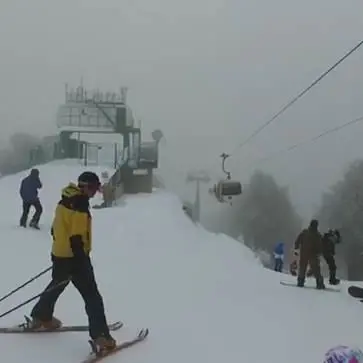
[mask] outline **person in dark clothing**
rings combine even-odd
[[[32,169],[29,175],[22,180],[20,187],[20,195],[22,199],[23,206],[23,210],[22,215],[20,219],[20,226],[26,227],[27,222],[29,213],[32,206],[35,208],[35,212],[30,222],[29,226],[33,228],[39,229],[39,222],[43,209],[40,201],[38,195],[38,189],[42,188],[42,184],[39,177],[39,169]]]
[[[306,272],[309,264],[316,279],[316,285],[317,289],[325,289],[323,278],[321,274],[320,265],[320,261],[319,259],[322,252],[322,237],[318,230],[318,220],[312,220],[308,228],[303,230],[299,235],[295,243],[295,251],[299,250],[299,268],[297,282],[297,286],[302,287],[305,285]]]
[[[334,230],[330,229],[322,236],[322,254],[328,266],[329,270],[329,285],[338,285],[340,282],[340,280],[336,278],[336,271],[337,269],[334,256],[335,256],[335,245],[341,243],[341,236],[339,230]],[[307,273],[308,277],[314,275],[310,267]]]
[[[340,280],[336,278],[336,271],[337,269],[335,261],[335,245],[341,243],[341,236],[339,230],[335,230],[329,229],[328,232],[323,235],[322,242],[322,254],[329,268],[329,284],[334,285],[338,285],[340,282]]]
[[[85,303],[85,309],[88,316],[90,337],[101,350],[110,350],[116,346],[116,342],[110,334],[105,315],[103,300],[98,289],[90,256],[92,245],[92,221],[90,212],[89,201],[100,189],[100,182],[98,176],[91,172],[83,172],[78,179],[78,185],[71,183],[62,190],[62,195],[56,209],[51,231],[53,239],[52,254],[52,280],[45,290],[52,289],[41,295],[39,300],[33,308],[31,313],[33,329],[56,329],[62,326],[61,321],[53,316],[56,302],[70,281],[71,281],[81,295]]]

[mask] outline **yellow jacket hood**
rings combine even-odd
[[[70,198],[83,195],[83,194],[80,189],[77,185],[73,183],[69,183],[66,187],[63,188],[61,192],[62,198]]]

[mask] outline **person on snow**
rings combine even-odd
[[[85,309],[88,316],[90,337],[101,350],[111,350],[116,346],[116,342],[111,335],[106,320],[103,300],[98,289],[90,256],[92,244],[92,222],[89,204],[89,199],[93,197],[100,188],[101,182],[95,173],[86,171],[78,177],[78,185],[71,183],[62,190],[61,199],[57,205],[51,231],[53,241],[51,257],[53,266],[52,271],[52,280],[41,297],[31,311],[31,328],[37,329],[42,328],[55,330],[63,325],[53,314],[56,302],[67,285],[71,281],[81,295],[85,303]]]
[[[330,229],[329,228],[328,232],[324,233],[322,240],[322,254],[328,266],[329,270],[329,285],[338,285],[340,282],[340,280],[336,278],[336,271],[337,269],[334,256],[335,256],[335,245],[341,242],[341,236],[339,231]],[[314,275],[310,267],[307,273],[307,277]]]
[[[101,190],[103,198],[103,201],[102,206],[105,207],[110,207],[112,203],[112,189],[110,185],[108,185],[110,179],[108,171],[105,171],[101,173],[101,177],[102,181]]]
[[[30,222],[29,226],[33,228],[39,229],[39,222],[43,209],[40,201],[38,195],[38,189],[42,188],[42,184],[39,177],[39,169],[32,169],[29,175],[21,181],[20,190],[19,190],[23,205],[23,210],[22,215],[20,219],[20,226],[26,227],[27,222],[29,213],[32,206],[35,208],[35,212]]]
[[[328,232],[323,235],[322,242],[322,254],[329,268],[329,285],[338,285],[340,282],[340,280],[336,278],[336,271],[337,269],[335,261],[335,245],[341,243],[341,236],[339,230],[335,229],[336,230],[329,229]]]
[[[325,289],[323,278],[321,274],[320,265],[320,261],[319,259],[322,252],[322,237],[318,230],[318,220],[312,220],[308,228],[303,230],[298,236],[294,246],[296,252],[299,251],[299,265],[297,281],[297,286],[302,287],[305,285],[306,271],[309,264],[311,268],[316,280],[316,289]]]
[[[282,272],[284,255],[284,244],[283,242],[279,242],[275,247],[274,252],[274,263],[275,261],[274,270],[277,272]]]

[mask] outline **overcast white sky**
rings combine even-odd
[[[155,128],[162,128],[168,141],[164,148],[164,170],[184,172],[188,167],[211,166],[222,151],[230,151],[256,128],[363,38],[363,2],[359,0],[308,0],[304,1],[278,0],[101,0],[64,0],[60,1],[38,0],[0,0],[0,121],[2,128],[0,141],[4,142],[13,133],[20,130],[45,135],[56,132],[55,115],[58,104],[63,102],[65,81],[76,87],[81,77],[88,88],[100,87],[105,90],[117,90],[121,85],[129,86],[129,100],[138,118],[142,119],[145,135]],[[323,189],[339,177],[346,162],[361,156],[362,124],[260,165],[253,163],[258,158],[312,136],[330,127],[363,115],[363,49],[361,49],[249,144],[235,154],[229,165],[235,175],[245,182],[256,166],[275,174],[280,182],[289,184],[293,198],[302,213],[308,214]]]

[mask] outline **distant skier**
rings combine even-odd
[[[306,273],[309,264],[314,275],[316,279],[316,289],[325,289],[323,278],[321,274],[319,257],[322,252],[322,237],[318,230],[318,220],[312,220],[308,228],[303,230],[299,235],[295,243],[295,250],[299,255],[299,263],[297,283],[298,287],[303,287],[305,283]]]
[[[20,195],[22,199],[23,205],[23,210],[22,215],[20,219],[20,226],[26,227],[28,217],[30,210],[32,206],[35,208],[35,212],[30,222],[29,226],[36,229],[39,229],[39,222],[43,209],[40,201],[38,195],[38,189],[42,188],[42,184],[39,177],[39,169],[32,169],[29,175],[22,180],[20,188]]]
[[[100,205],[103,207],[107,207],[111,206],[112,202],[112,192],[113,190],[108,184],[110,180],[109,174],[108,171],[105,171],[101,173],[101,177],[102,181],[101,184],[101,188],[103,199],[103,203]]]
[[[71,183],[63,189],[61,199],[56,208],[51,232],[53,237],[52,256],[53,267],[52,272],[52,280],[45,290],[53,289],[41,296],[31,313],[32,321],[31,328],[37,329],[42,328],[57,330],[62,325],[61,321],[53,316],[55,305],[59,297],[71,280],[85,302],[85,309],[88,316],[90,337],[101,350],[112,350],[117,344],[110,334],[105,315],[103,300],[99,292],[95,278],[90,256],[92,244],[92,221],[89,206],[89,199],[93,197],[100,188],[100,180],[94,172],[83,172],[78,179],[78,185]]]
[[[275,247],[274,252],[274,262],[275,262],[274,266],[274,270],[278,272],[282,272],[283,267],[284,253],[284,244],[283,242],[279,242]]]

